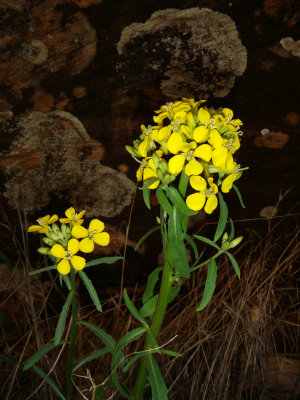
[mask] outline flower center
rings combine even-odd
[[[70,260],[72,256],[72,253],[70,251],[66,250],[64,259]]]
[[[37,223],[43,227],[48,224],[46,222],[43,218],[40,218],[35,221],[39,222]]]

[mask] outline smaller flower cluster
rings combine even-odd
[[[227,108],[221,108],[217,110],[201,106],[206,101],[182,98],[182,100],[167,104],[161,107],[153,118],[155,126],[141,126],[142,133],[137,141],[136,139],[133,146],[126,146],[127,150],[140,165],[136,175],[138,181],[147,184],[150,180],[149,189],[156,189],[160,184],[169,185],[183,170],[188,177],[190,185],[196,192],[189,195],[186,199],[187,206],[194,211],[198,211],[204,207],[205,212],[209,214],[218,206],[217,193],[220,187],[222,192],[227,193],[232,187],[234,181],[240,177],[242,170],[233,158],[234,153],[240,148],[239,136],[241,135],[240,127],[243,123],[238,119],[233,119],[233,111]]]
[[[48,255],[54,257],[57,263],[57,269],[60,274],[65,275],[69,274],[71,267],[78,271],[83,269],[86,265],[86,261],[84,257],[77,255],[78,252],[89,253],[94,251],[95,243],[101,246],[108,246],[110,239],[109,233],[104,232],[105,224],[98,219],[94,219],[89,223],[89,228],[85,228],[81,225],[84,221],[82,218],[86,211],[84,210],[77,214],[72,206],[71,207],[65,211],[65,218],[59,219],[60,227],[55,223],[58,221],[58,215],[47,215],[38,219],[37,224],[29,227],[27,232],[37,232],[45,235],[43,241],[48,247],[41,247],[37,250],[42,254]]]

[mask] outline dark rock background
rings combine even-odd
[[[299,136],[300,118],[299,99],[300,79],[299,70],[300,8],[297,0],[173,1],[57,0],[0,0],[0,132],[2,177],[1,200],[3,210],[17,233],[19,224],[17,211],[25,212],[28,224],[42,214],[63,212],[69,205],[88,209],[87,215],[101,217],[112,234],[111,253],[122,252],[130,204],[134,191],[136,164],[124,149],[140,134],[140,123],[151,124],[153,112],[166,102],[180,96],[207,98],[209,106],[233,108],[236,117],[244,122],[242,144],[238,157],[241,164],[250,168],[238,183],[246,204],[246,209],[241,208],[234,193],[227,196],[231,217],[242,221],[236,229],[249,236],[268,223],[260,211],[267,206],[277,206],[278,215],[299,212]],[[127,276],[145,276],[156,260],[160,245],[154,236],[136,256],[131,249],[141,235],[154,225],[157,212],[154,197],[152,212],[147,212],[138,190],[129,233]],[[3,251],[13,258],[15,254],[10,242],[11,233],[4,227],[0,237]],[[217,214],[203,220],[194,222],[193,230],[201,229],[204,220],[208,228],[215,221]],[[110,270],[109,284],[119,280],[119,265]],[[289,191],[278,206],[279,195]],[[289,225],[290,216],[285,224],[288,232]],[[271,131],[261,136],[264,129]]]

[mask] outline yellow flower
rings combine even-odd
[[[198,211],[202,209],[205,203],[204,211],[208,214],[211,214],[216,208],[218,204],[218,200],[216,194],[218,191],[217,185],[213,183],[213,178],[211,177],[206,180],[200,176],[190,176],[190,183],[193,188],[199,192],[194,193],[190,195],[186,198],[186,203],[189,208],[194,211]],[[209,188],[207,188],[207,182],[209,184]]]
[[[223,193],[227,193],[231,190],[232,186],[238,175],[237,173],[233,173],[229,175],[223,180],[221,187],[221,189]]]
[[[38,223],[38,225],[33,225],[28,228],[28,232],[35,232],[44,233],[48,232],[49,228],[49,225],[57,221],[58,220],[58,216],[57,215],[53,215],[51,218],[50,215],[46,215],[46,216],[40,218],[36,220]]]
[[[67,218],[62,218],[61,217],[60,222],[66,224],[66,223],[70,223],[73,225],[81,225],[83,222],[82,216],[85,214],[86,210],[82,210],[81,212],[77,213],[76,213],[74,208],[72,206],[65,211],[65,214]]]
[[[50,251],[53,256],[60,260],[57,266],[58,272],[63,275],[67,275],[70,271],[72,265],[75,270],[82,270],[86,264],[86,260],[83,257],[75,255],[79,250],[79,241],[73,238],[68,241],[67,247],[67,251],[63,246],[59,244],[53,245]],[[79,225],[76,226],[80,227]]]
[[[91,253],[94,249],[94,243],[103,246],[108,246],[110,239],[110,235],[106,232],[102,232],[105,226],[103,222],[98,219],[94,219],[90,222],[88,230],[81,226],[75,225],[72,230],[71,235],[78,239],[84,238],[80,241],[79,248],[83,253]]]
[[[137,180],[138,182],[142,181],[146,184],[150,179],[155,178],[158,180],[149,186],[149,189],[153,189],[157,188],[160,182],[157,175],[156,168],[154,164],[154,162],[152,158],[148,157],[147,159],[144,159],[136,173]],[[161,162],[164,159],[160,159]]]

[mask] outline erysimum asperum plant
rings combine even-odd
[[[217,275],[217,266],[216,259],[224,253],[229,257],[236,272],[240,278],[240,272],[237,262],[229,251],[240,243],[242,237],[234,238],[234,230],[232,220],[230,234],[224,233],[228,220],[228,210],[222,194],[227,193],[234,187],[242,204],[241,197],[235,183],[241,176],[244,169],[236,162],[235,155],[240,146],[241,127],[242,121],[233,117],[233,110],[226,108],[215,109],[204,107],[205,100],[184,99],[164,105],[156,112],[153,118],[155,125],[141,126],[142,134],[132,145],[125,148],[139,164],[136,175],[137,181],[142,183],[143,196],[146,206],[150,208],[150,190],[155,191],[160,207],[159,225],[151,230],[140,240],[139,244],[154,231],[160,228],[164,259],[163,267],[156,268],[149,276],[147,286],[142,300],[143,304],[139,311],[132,305],[124,291],[124,299],[133,316],[143,325],[134,332],[138,338],[145,333],[144,351],[132,358],[131,363],[141,358],[135,389],[132,393],[115,379],[121,393],[124,397],[142,400],[147,382],[150,383],[153,399],[167,399],[167,389],[164,381],[153,353],[166,353],[173,356],[180,355],[160,348],[156,342],[168,305],[175,297],[180,289],[182,278],[190,278],[191,272],[208,264],[208,271],[205,290],[197,312],[207,306],[214,292]],[[203,209],[208,215],[215,211],[219,205],[220,212],[218,225],[213,240],[197,235],[192,238],[187,232],[188,218]],[[198,261],[198,251],[194,238],[212,246],[217,252],[209,259],[191,268],[186,255],[186,243],[191,246]],[[154,291],[159,283],[159,289]]]

